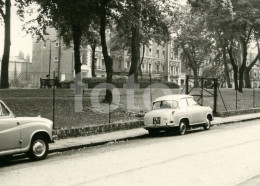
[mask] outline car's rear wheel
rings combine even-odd
[[[179,133],[180,135],[184,135],[186,133],[187,129],[187,125],[185,121],[183,120],[182,120],[179,125]]]
[[[155,136],[159,134],[159,130],[157,129],[148,129],[148,132],[150,136]]]
[[[48,141],[42,136],[38,135],[36,136],[34,136],[31,142],[30,150],[29,150],[28,154],[31,159],[36,160],[40,160],[45,159],[48,153],[49,147]]]
[[[211,120],[208,118],[207,118],[205,123],[203,127],[205,131],[206,130],[209,130],[211,126]]]

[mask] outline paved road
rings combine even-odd
[[[124,142],[119,142],[92,148],[88,148],[50,155],[46,160],[38,162],[32,162],[28,160],[22,160],[14,161],[0,168],[0,186],[21,185],[107,185],[111,186],[116,185],[188,185],[194,186],[213,185],[260,185],[260,137],[259,133],[260,129],[260,120],[243,123],[239,123],[226,126],[218,126],[214,127],[209,131],[195,131],[183,136],[170,135],[166,136],[162,135],[157,137],[151,138],[140,139]]]

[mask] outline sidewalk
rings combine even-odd
[[[50,145],[49,149],[50,153],[55,152],[59,152],[86,147],[101,145],[106,143],[115,141],[120,140],[125,140],[137,137],[140,137],[144,135],[147,135],[148,133],[145,129],[141,128],[136,128],[138,129],[133,129],[114,132],[95,135],[88,136],[84,136],[72,138],[64,139],[57,140],[55,143],[51,144]],[[234,116],[227,117],[223,118],[219,117],[214,117],[212,124],[213,125],[229,124],[231,123],[248,121],[253,120],[260,119],[260,113],[252,113],[254,114],[249,114]]]

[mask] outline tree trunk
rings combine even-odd
[[[193,67],[192,70],[193,68],[193,73],[195,78],[194,81],[194,86],[195,88],[199,87],[199,82],[197,78],[195,77],[198,77],[198,71],[197,67]]]
[[[245,68],[244,76],[246,77],[244,77],[245,81],[245,88],[251,88],[250,73],[250,72],[252,68],[258,60],[260,56],[260,51],[255,58],[250,64],[249,66]]]
[[[9,88],[8,75],[9,77],[9,65],[10,47],[11,44],[10,39],[10,35],[11,27],[10,29],[11,19],[11,4],[10,0],[6,0],[5,3],[5,17],[2,19],[4,19],[5,31],[4,47],[3,58],[2,56],[1,73],[1,88]]]
[[[74,49],[74,57],[75,65],[74,63],[75,75],[75,83],[80,82],[81,82],[81,67],[80,52],[81,39],[82,33],[80,22],[76,21],[72,24],[73,39]]]
[[[224,65],[225,77],[227,84],[228,88],[231,88],[232,86],[230,81],[229,72],[229,68],[227,63],[226,54],[226,49],[227,48],[223,47],[223,61]]]
[[[138,67],[140,59],[140,36],[139,29],[140,25],[139,20],[139,12],[140,8],[138,0],[133,0],[133,5],[135,9],[136,10],[134,14],[136,18],[137,22],[133,23],[131,27],[132,34],[131,51],[131,66],[129,72],[129,76],[133,75],[134,73],[134,79],[136,84],[138,81]]]
[[[106,1],[104,0],[102,0],[101,6],[100,23],[100,31],[101,41],[102,51],[105,63],[106,71],[107,76],[106,83],[112,83],[113,69],[113,61],[111,57],[109,56],[107,47],[106,38]],[[111,102],[112,100],[112,92],[108,89],[106,89],[106,95],[104,100],[102,101],[107,102]]]
[[[238,72],[238,67],[235,62],[235,60],[233,56],[233,50],[231,45],[229,49],[227,46],[228,55],[229,53],[230,62],[232,66],[234,74],[233,76],[235,88],[235,90],[238,90],[238,76],[237,78]]]
[[[245,39],[240,38],[240,41],[242,53],[242,63],[239,69],[239,92],[243,92],[244,82],[244,72],[246,68],[247,52],[247,43],[243,40]]]
[[[96,77],[95,70],[95,56],[96,44],[95,43],[91,45],[92,53],[92,60],[91,71],[92,77]]]
[[[245,87],[246,88],[251,88],[250,72],[250,69],[246,68],[244,72]]]
[[[143,75],[142,70],[142,66],[144,59],[145,50],[145,46],[143,43],[143,51],[141,60],[138,68],[139,72],[139,74],[142,78]]]

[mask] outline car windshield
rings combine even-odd
[[[176,109],[178,106],[178,102],[174,100],[166,100],[162,101],[158,101],[153,103],[153,106],[152,110],[161,109]]]

